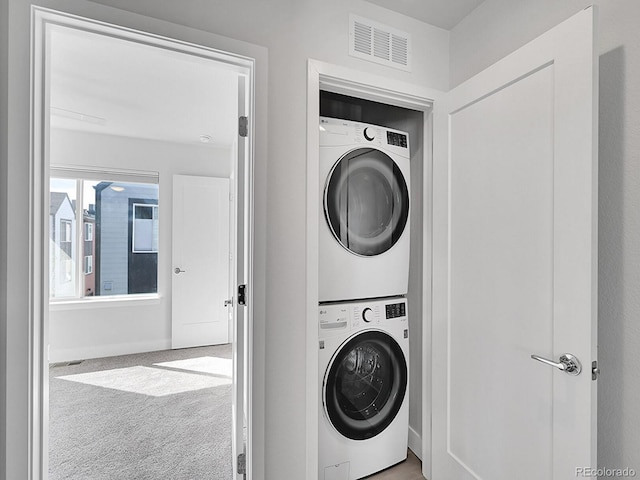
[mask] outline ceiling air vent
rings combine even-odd
[[[349,54],[352,56],[407,71],[411,71],[410,58],[410,38],[409,34],[371,20],[354,15],[350,15],[350,37]]]

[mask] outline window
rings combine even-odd
[[[85,256],[84,259],[84,273],[85,275],[93,273],[93,256]]]
[[[72,254],[71,246],[72,248],[72,221],[67,219],[60,219],[60,247],[63,252],[70,257]]]
[[[64,175],[52,168],[50,187],[50,299],[62,299],[114,295],[124,295],[157,292],[157,267],[159,224],[158,189],[157,176],[144,177],[142,182],[130,181],[130,176],[115,174],[105,175],[106,180],[81,170],[74,179],[74,171],[64,171]]]
[[[94,240],[93,239],[93,223],[88,222],[84,222],[84,240],[89,242]]]
[[[72,220],[62,219],[60,221],[60,239],[59,243],[60,253],[61,253],[59,257],[61,282],[67,283],[72,281],[73,277],[73,265],[72,254],[73,256],[72,247],[73,243],[72,238]]]
[[[157,252],[158,246],[158,205],[139,204],[133,203],[133,230],[132,251],[135,253],[150,253]]]

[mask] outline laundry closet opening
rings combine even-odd
[[[395,106],[320,89],[319,97],[321,161],[320,184],[320,210],[318,219],[320,226],[320,317],[340,315],[336,310],[346,303],[357,310],[366,323],[367,309],[387,320],[396,316],[406,316],[408,321],[408,349],[406,361],[408,389],[405,394],[408,399],[408,446],[418,457],[422,457],[422,394],[424,377],[422,373],[423,319],[430,306],[424,305],[423,286],[425,240],[424,211],[430,204],[425,205],[425,112]],[[329,225],[333,238],[343,246],[341,256],[346,249],[352,255],[365,259],[393,255],[403,248],[408,248],[408,285],[400,292],[373,288],[365,279],[361,289],[347,292],[323,292],[326,269],[323,264],[327,259],[323,258],[323,242],[329,242],[321,236],[327,236],[325,224]],[[342,436],[353,438],[378,435],[386,426],[377,424],[374,417],[363,420],[371,424],[373,432],[359,431],[357,417],[370,415],[365,407],[363,412],[350,413],[347,408],[339,415],[341,393],[335,394],[332,403],[328,401],[327,385],[335,389],[334,375],[340,370],[336,359],[327,367],[323,358],[331,356],[333,352],[320,351],[320,393],[323,398],[320,402],[320,450],[319,479],[328,475],[353,475],[359,461],[336,465],[331,472],[326,472],[322,461],[334,460],[331,453],[323,454],[323,443],[328,441],[323,435],[323,416],[336,418],[329,420],[334,426],[344,424]],[[341,128],[344,126],[364,129],[361,146],[354,140],[356,147],[344,155],[340,147],[335,147],[335,156],[326,161],[335,163],[330,174],[324,171],[323,142],[322,137],[328,129]],[[340,223],[356,223],[347,211],[359,203],[370,201],[377,195],[380,200],[379,211],[361,215],[368,218],[357,220],[364,222],[362,238],[349,237],[347,246],[346,236],[337,231]],[[403,359],[398,346],[383,347],[380,342],[380,352],[374,356],[379,359],[381,371],[387,368],[390,376],[402,377]],[[407,165],[402,173],[391,158],[373,148],[371,153],[359,154],[367,151],[367,143],[373,136],[372,127],[380,139],[380,143],[370,142],[390,149],[408,143]],[[377,221],[384,230],[383,224],[388,222],[389,241],[383,246],[372,242]],[[349,181],[336,179],[340,170],[353,172],[360,168],[362,178]],[[407,235],[405,247],[395,244],[398,237],[402,237],[402,228],[396,230],[396,224],[404,225],[402,216],[408,207],[405,231]],[[359,198],[345,207],[345,191],[360,189]],[[375,277],[392,274],[391,261],[384,264],[381,271],[375,271]],[[390,402],[380,409],[380,415],[396,415]],[[403,206],[388,206],[385,199],[395,196]],[[403,195],[403,178],[407,178],[406,186],[408,204],[400,200]],[[331,203],[343,203],[343,213],[336,212]],[[353,142],[345,138],[343,143],[336,134],[336,144],[346,145]],[[378,340],[365,339],[374,349],[378,349]],[[390,333],[406,334],[406,326],[395,333],[390,323]],[[326,344],[330,351],[334,341],[330,334]],[[390,165],[376,168],[373,163],[379,161]],[[364,177],[380,175],[380,182]],[[407,257],[401,255],[398,262],[405,262]],[[335,351],[335,358],[345,354]],[[323,338],[321,333],[320,344],[322,350]],[[389,392],[390,399],[397,394]],[[357,403],[342,399],[351,405]],[[404,162],[405,152],[400,152]],[[384,380],[378,379],[379,384],[383,384]],[[390,391],[397,387],[392,385]],[[368,304],[361,303],[365,299]]]

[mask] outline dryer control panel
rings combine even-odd
[[[355,145],[361,144],[362,146],[369,145],[374,148],[378,148],[382,150],[392,152],[405,158],[410,158],[410,151],[409,138],[408,133],[382,126],[325,117],[320,117],[320,146]]]
[[[407,135],[400,133],[387,130],[387,144],[392,145],[398,146],[404,148],[408,148],[408,144]]]

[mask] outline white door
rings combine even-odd
[[[230,210],[229,179],[225,178],[174,175],[173,184],[172,265],[172,349],[229,343],[229,318],[225,302],[230,296]]]
[[[594,54],[594,8],[588,8],[448,93],[435,107],[434,220],[432,475],[431,480],[541,480],[575,479],[581,468],[596,467],[596,382],[592,380],[592,361],[596,361],[597,283],[597,59]],[[557,363],[565,352],[577,356],[583,371],[577,376],[531,358],[535,354]]]

